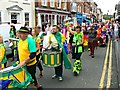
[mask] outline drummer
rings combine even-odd
[[[37,63],[36,58],[36,46],[35,42],[32,38],[28,37],[29,33],[29,32],[28,28],[24,27],[21,27],[19,31],[20,39],[18,43],[18,52],[20,63],[18,66],[19,67],[26,66],[27,71],[29,72],[34,80],[33,84],[37,87],[37,89],[41,88],[41,85],[38,83],[35,75],[36,71],[36,61]]]
[[[62,45],[65,40],[65,38],[63,34],[59,32],[58,27],[57,25],[53,25],[52,29],[52,33],[49,37],[49,41],[48,45],[43,49],[48,49],[48,48],[51,44],[51,49],[54,50],[60,50],[60,51],[62,55],[60,55],[64,57],[61,57],[61,65],[57,67],[53,68],[55,69],[55,75],[52,76],[52,79],[57,78],[58,78],[59,81],[62,81],[63,79],[62,75],[63,73],[63,64],[62,66],[63,62],[64,59],[64,64],[66,69],[71,69],[71,65],[68,58],[67,57],[66,53],[63,47],[63,45]]]
[[[5,47],[3,43],[3,38],[1,34],[0,37],[0,65],[1,65],[0,69],[6,68],[7,66],[7,60],[6,55],[6,51]]]

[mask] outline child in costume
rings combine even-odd
[[[7,66],[7,60],[6,55],[6,51],[5,47],[3,43],[3,38],[0,34],[0,59],[1,69],[8,67]]]

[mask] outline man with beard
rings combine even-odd
[[[55,70],[55,75],[52,76],[52,79],[57,78],[58,78],[59,81],[62,81],[63,79],[62,75],[63,71],[63,59],[64,61],[64,65],[66,69],[71,69],[71,64],[67,56],[63,46],[63,41],[64,43],[65,39],[64,35],[60,32],[59,33],[58,26],[57,25],[53,25],[52,29],[52,33],[49,37],[49,42],[45,49],[49,49],[48,48],[51,44],[51,49],[57,51],[59,50],[61,53],[61,65],[58,66],[54,68]]]

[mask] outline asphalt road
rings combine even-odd
[[[53,79],[51,78],[54,74],[54,70],[55,69],[51,68],[44,67],[44,71],[43,72],[44,76],[42,78],[38,79],[39,83],[43,86],[43,90],[49,90],[68,89],[84,89],[88,88],[92,89],[96,89],[100,88],[100,85],[103,85],[102,89],[103,87],[105,90],[110,83],[110,88],[117,90],[119,90],[120,84],[120,51],[119,53],[120,47],[120,41],[116,42],[112,41],[112,46],[110,45],[107,45],[107,47],[98,47],[95,51],[95,58],[91,58],[88,51],[84,52],[83,53],[81,58],[82,60],[82,70],[79,75],[80,76],[74,76],[72,72],[72,68],[71,70],[68,70],[64,69],[63,77],[63,81],[61,82],[57,80],[59,79]],[[75,59],[72,59],[71,58],[71,54],[69,54],[69,59],[70,57],[72,64],[72,66]],[[28,86],[28,90],[33,90],[33,87],[35,90],[35,87]],[[37,70],[36,76],[38,76],[39,72],[38,67]],[[113,53],[110,58],[110,54],[111,52]],[[108,54],[107,56],[107,48],[108,50]],[[111,63],[110,63],[110,59],[111,58],[112,58],[111,61]],[[111,82],[108,84],[109,80]],[[112,47],[112,48],[112,52],[111,49],[110,48]],[[11,62],[8,63],[11,64]],[[112,65],[110,67],[110,64]],[[108,46],[110,47],[108,48]],[[106,60],[106,64],[105,62]],[[107,60],[106,58],[107,57]],[[104,68],[105,67],[107,68]]]
[[[95,51],[95,58],[91,58],[89,55],[89,52],[87,51],[82,54],[82,70],[79,76],[74,76],[72,72],[72,70],[64,70],[63,79],[63,81],[61,82],[57,80],[59,79],[51,79],[51,77],[54,73],[54,69],[52,68],[50,68],[44,67],[44,76],[40,79],[38,79],[40,84],[44,87],[42,88],[98,88],[99,86],[100,81],[103,67],[105,57],[106,53],[106,48],[107,47],[103,48],[98,47]],[[37,76],[39,73],[38,68],[37,70]],[[71,59],[73,65],[74,60]],[[68,56],[71,58],[71,55]]]

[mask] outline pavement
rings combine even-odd
[[[113,65],[112,72],[113,70],[112,77],[112,81],[111,88],[118,88],[116,89],[120,90],[120,40],[118,41],[113,41]]]

